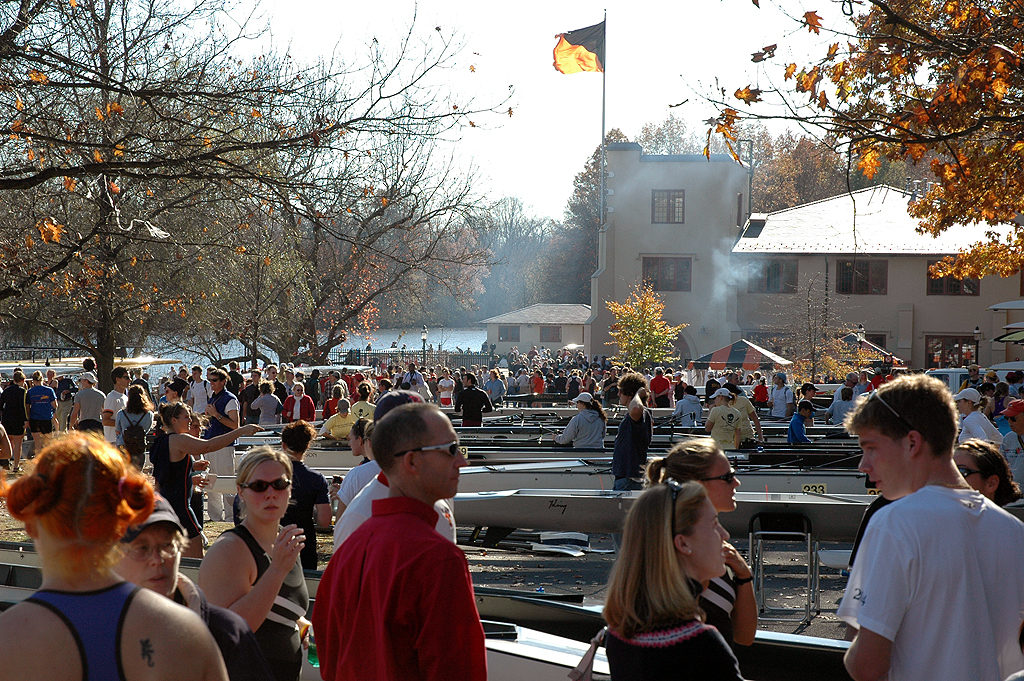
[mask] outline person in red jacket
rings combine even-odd
[[[467,464],[450,421],[434,404],[410,403],[394,408],[376,422],[372,436],[373,454],[389,484],[389,496],[372,502],[372,517],[360,525],[334,554],[322,576],[312,616],[322,678],[326,681],[390,681],[395,679],[485,681],[487,674],[485,642],[464,552],[434,529],[438,518],[434,502],[456,495],[460,469]]]
[[[768,398],[769,395],[765,379],[761,377],[753,390],[753,403],[755,407],[763,408],[767,406]]]
[[[545,391],[545,384],[544,377],[540,369],[536,369],[531,380],[531,389],[533,394],[543,394]]]
[[[302,383],[296,382],[292,388],[292,395],[288,396],[283,406],[282,415],[282,421],[286,423],[301,419],[308,422],[315,421],[315,406],[312,398],[305,394],[305,389]]]

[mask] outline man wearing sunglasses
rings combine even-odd
[[[876,389],[860,401],[846,421],[847,429],[858,437],[863,454],[860,467],[892,503],[877,511],[866,528],[838,615],[857,630],[844,662],[854,680],[887,678],[891,681],[949,679],[998,681],[1024,668],[1024,660],[1018,640],[1024,611],[1024,571],[1017,569],[1024,554],[1024,524],[969,487],[952,459],[957,432],[957,415],[951,396],[941,381],[921,374],[901,377]]]
[[[373,515],[346,540],[332,558],[321,579],[312,618],[317,640],[321,675],[324,680],[449,679],[473,681],[486,679],[484,638],[466,560],[461,550],[434,530],[438,519],[433,503],[456,494],[460,468],[466,465],[450,420],[433,404],[412,403],[398,406],[376,423],[371,440],[374,456],[388,480],[389,496],[373,502]]]

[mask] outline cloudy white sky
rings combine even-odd
[[[750,59],[751,53],[774,42],[780,46],[775,58],[763,64],[775,80],[789,61],[801,62],[814,47],[814,38],[784,14],[798,17],[814,9],[833,27],[841,18],[833,0],[761,0],[761,10],[747,0],[691,0],[654,2],[647,0],[608,0],[604,4],[579,0],[503,3],[455,0],[395,0],[355,3],[348,0],[272,0],[264,7],[277,42],[305,61],[334,53],[356,64],[374,37],[383,45],[397,45],[415,18],[415,34],[431,40],[435,25],[456,36],[464,44],[451,70],[439,75],[443,83],[459,96],[488,102],[502,98],[513,85],[512,116],[490,117],[485,126],[463,131],[455,147],[461,161],[479,168],[479,190],[491,197],[518,196],[539,216],[561,217],[575,175],[601,140],[601,74],[562,75],[553,69],[551,56],[556,34],[598,23],[607,8],[607,130],[617,127],[633,138],[645,122],[661,121],[672,111],[684,119],[692,131],[703,131],[702,121],[715,111],[698,95],[719,80],[730,94],[739,86],[767,86],[766,77]],[[669,110],[669,105],[687,99],[689,103]]]

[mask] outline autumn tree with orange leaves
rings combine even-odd
[[[664,320],[664,302],[649,282],[639,281],[632,286],[626,299],[622,301],[604,301],[615,320],[608,331],[613,339],[606,344],[615,347],[614,361],[628,363],[637,368],[673,361],[678,358],[675,354],[674,346],[681,332],[689,324],[671,325]]]
[[[821,130],[851,155],[851,165],[871,179],[885,159],[926,165],[935,184],[909,207],[924,233],[937,234],[955,224],[979,224],[979,241],[967,252],[945,260],[933,269],[933,274],[959,277],[1014,274],[1024,262],[1024,227],[1015,226],[1005,238],[985,229],[1010,222],[1024,211],[1024,7],[1019,0],[835,0],[846,17],[830,25],[817,10],[808,11],[796,20],[815,36],[829,36],[829,45],[818,57],[804,63],[788,63],[775,59],[777,45],[761,46],[751,56],[761,67],[761,87],[739,86],[731,97],[709,96],[721,109],[710,130],[734,144],[739,122],[760,117],[780,118],[776,110],[769,116],[756,105],[761,101],[783,102],[790,113],[784,117]],[[784,10],[790,3],[779,0],[776,5]],[[774,0],[753,1],[755,7]]]
[[[457,101],[432,74],[447,68],[457,47],[439,27],[422,37],[411,28],[393,51],[372,42],[364,66],[371,77],[352,82],[353,65],[327,62],[307,66],[268,50],[252,58],[249,39],[263,35],[230,19],[222,0],[159,1],[122,0],[39,0],[0,4],[0,281],[1,319],[32,325],[97,357],[101,377],[105,377],[116,347],[142,344],[155,333],[180,334],[182,316],[215,296],[225,263],[252,264],[250,227],[268,216],[294,224],[295,243],[327,245],[302,248],[307,260],[336,263],[316,270],[324,288],[340,284],[339,271],[361,273],[360,283],[374,280],[370,272],[422,271],[414,256],[434,253],[446,265],[471,252],[465,265],[482,261],[467,239],[460,250],[449,229],[440,240],[451,249],[402,247],[457,219],[471,207],[463,174],[449,164],[416,158],[418,140],[431,140],[486,113],[469,101]],[[344,324],[372,305],[355,286],[329,304],[327,292],[302,299],[308,308],[291,320],[298,328],[290,353],[304,340],[317,340],[322,328],[307,321],[329,309],[334,324]],[[353,243],[370,236],[363,250],[382,259],[372,266],[351,261]],[[229,314],[205,329],[246,325]],[[401,192],[392,193],[396,165],[404,169]],[[435,180],[414,189],[408,179],[417,173]],[[387,156],[392,148],[414,156]]]

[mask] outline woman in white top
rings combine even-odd
[[[961,422],[958,443],[962,443],[971,438],[975,438],[996,443],[1001,443],[1003,439],[1002,435],[993,423],[982,413],[985,403],[978,390],[971,388],[966,388],[955,395],[954,400],[958,409],[963,416]]]
[[[439,403],[441,407],[451,407],[453,404],[453,393],[455,384],[450,375],[450,372],[447,368],[443,370],[443,377],[438,381]]]

